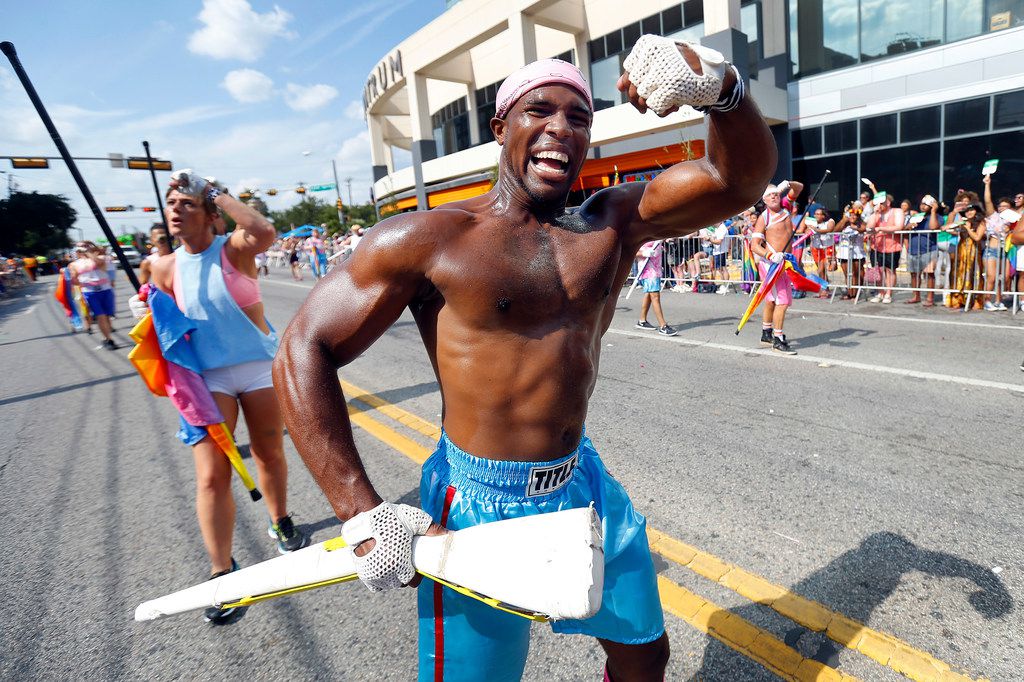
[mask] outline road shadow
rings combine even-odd
[[[839,340],[848,337],[866,337],[874,335],[876,331],[843,327],[842,328],[808,336],[793,339],[794,343],[798,348],[805,349],[825,345],[838,348],[852,348],[860,345],[860,341],[846,340]]]
[[[59,386],[36,392],[14,396],[0,400],[0,407],[10,404],[36,399],[56,394],[83,389],[102,384],[126,379],[138,376],[136,372],[130,372],[77,383]]]
[[[29,342],[49,339],[69,337],[73,335],[70,331],[69,332],[47,335],[18,340],[16,341],[0,342],[0,347],[14,345]]]
[[[390,403],[399,403],[405,400],[415,398],[434,393],[439,392],[439,384],[435,381],[430,381],[394,389],[390,389],[379,392],[375,394],[380,398]]]
[[[924,549],[899,534],[886,531],[871,534],[856,548],[845,553],[789,588],[792,593],[806,597],[869,627],[873,612],[890,597],[908,573],[919,572],[937,578],[967,579],[977,588],[966,597],[969,604],[987,620],[1003,617],[1013,609],[1013,601],[1006,587],[988,567],[949,553]],[[806,657],[833,667],[838,664],[839,652],[861,635],[861,629],[850,632],[848,637],[837,636],[838,642],[799,626],[792,626],[783,636],[785,643]],[[710,639],[705,649],[701,666],[690,682],[735,679],[736,654],[716,639]],[[764,623],[766,608],[755,603],[727,611],[722,611],[710,617],[709,628],[716,629],[733,613],[755,624]],[[775,680],[774,674],[762,669],[763,676],[754,679]],[[933,610],[930,615],[941,620],[946,615]]]

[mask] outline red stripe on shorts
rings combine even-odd
[[[442,599],[443,595],[443,589],[440,583],[435,582],[433,587],[434,607],[435,647],[435,682],[443,682],[444,656],[443,609]],[[440,523],[442,527],[446,526],[451,505],[456,489],[452,486],[447,487]]]

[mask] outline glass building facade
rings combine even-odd
[[[789,0],[790,18],[790,53],[795,77],[807,76],[870,61],[1024,25],[1024,0]]]
[[[887,191],[899,200],[910,199],[915,206],[923,195],[932,194],[948,202],[960,188],[983,193],[981,167],[988,159],[1000,159],[999,168],[992,181],[993,197],[1010,196],[1024,189],[1024,89],[847,121],[798,129],[791,132],[793,158],[793,176],[807,182],[816,182],[827,168],[833,172],[818,198],[830,211],[839,209],[865,189],[859,178],[865,177],[873,181],[879,190]]]

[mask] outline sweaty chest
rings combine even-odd
[[[588,316],[601,308],[610,295],[620,257],[620,249],[616,234],[611,229],[583,234],[531,231],[502,235],[500,239],[474,240],[456,247],[440,264],[434,281],[450,306],[462,317],[474,319],[481,323],[493,322],[500,325],[502,320],[524,321]]]

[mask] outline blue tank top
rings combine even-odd
[[[270,334],[264,334],[239,307],[225,285],[220,256],[228,237],[222,235],[215,237],[213,242],[203,253],[187,253],[182,245],[175,250],[175,266],[182,299],[177,302],[196,328],[190,335],[190,343],[203,369],[213,369],[252,361],[273,359],[279,342],[275,332],[269,324]]]

